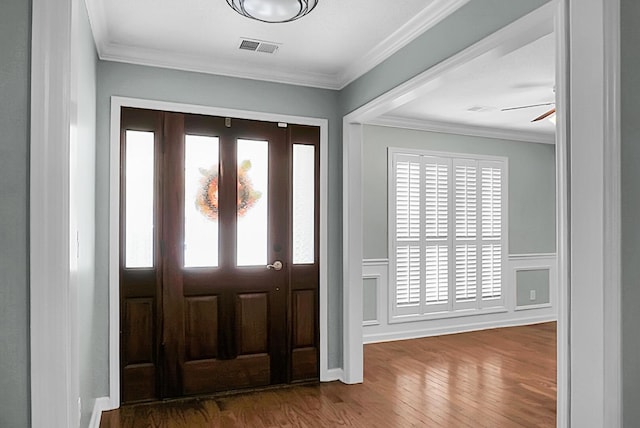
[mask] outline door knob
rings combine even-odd
[[[283,264],[280,260],[276,261],[272,264],[267,265],[268,270],[269,269],[273,269],[277,271],[281,270],[283,266]]]

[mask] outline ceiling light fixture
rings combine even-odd
[[[308,14],[316,7],[319,0],[226,0],[230,7],[240,14],[249,18],[263,22],[272,23],[282,23],[296,20]]]

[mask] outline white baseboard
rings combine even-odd
[[[442,335],[477,331],[496,328],[520,326],[555,321],[557,320],[557,315],[545,315],[526,317],[519,317],[515,319],[499,320],[494,320],[487,322],[475,322],[461,325],[430,328],[373,334],[364,334],[362,343],[367,344],[400,340],[404,340],[428,337]]]
[[[99,428],[101,419],[102,412],[105,411],[110,410],[110,401],[109,397],[98,397],[95,401],[90,421],[89,428]]]
[[[321,380],[323,382],[329,382],[338,380],[342,381],[343,379],[343,369],[341,368],[335,368],[333,369],[328,369],[325,374]]]

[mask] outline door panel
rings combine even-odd
[[[199,360],[216,358],[218,354],[218,296],[198,296],[185,298],[185,356],[187,360]]]
[[[135,400],[140,398],[154,397],[156,393],[156,355],[153,338],[154,328],[154,298],[130,298],[125,301],[125,320],[124,329],[127,333],[123,339],[123,344],[126,351],[126,358],[124,365],[126,383],[123,388],[127,393],[123,400]]]
[[[128,402],[206,393],[318,379],[318,147],[319,133],[317,128],[292,125],[281,127],[274,123],[176,113],[123,109],[122,117],[123,165],[126,161],[127,131],[152,129],[154,133],[155,166],[153,267],[130,269],[123,261],[121,271],[122,357],[123,401]],[[122,198],[121,224],[127,224],[126,197]],[[128,248],[132,241],[125,242],[126,230],[121,230],[121,240]],[[122,189],[127,187],[127,173],[122,178]],[[268,266],[281,261],[280,269]],[[121,258],[125,260],[127,250],[123,247]],[[293,222],[301,232],[293,231]]]

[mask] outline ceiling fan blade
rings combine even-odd
[[[513,107],[501,109],[501,111],[507,111],[523,109],[536,107],[553,105],[556,103],[552,102],[547,102],[549,103],[544,103],[528,105]]]
[[[555,107],[553,108],[539,116],[532,120],[532,122],[536,122],[544,119],[550,116],[556,112],[556,108]]]

